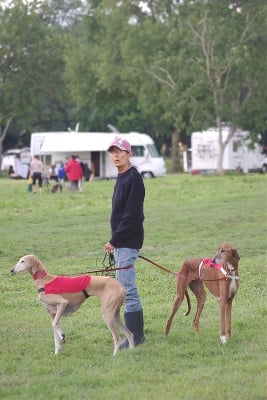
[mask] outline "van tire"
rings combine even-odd
[[[149,171],[146,171],[142,172],[142,177],[145,179],[150,179],[154,177],[153,173]]]

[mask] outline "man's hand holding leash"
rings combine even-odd
[[[114,251],[114,246],[109,242],[107,242],[104,247],[104,251],[108,253],[113,253]]]

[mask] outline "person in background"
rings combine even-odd
[[[13,177],[15,174],[15,173],[14,169],[12,165],[10,165],[8,171],[8,175],[9,177]]]
[[[89,181],[92,182],[94,178],[95,174],[95,167],[93,162],[91,162],[90,177]]]
[[[61,184],[64,182],[65,178],[65,172],[63,163],[61,163],[58,168],[57,172],[57,176],[58,180]]]
[[[77,156],[73,155],[72,154],[71,158],[65,167],[65,172],[69,181],[70,181],[70,188],[73,192],[77,192],[79,188],[78,187],[79,180],[83,178],[83,173],[82,168],[80,164],[77,160]]]
[[[109,145],[108,150],[113,164],[117,169],[118,173],[112,199],[112,209],[110,221],[112,234],[110,239],[104,246],[104,250],[109,253],[113,253],[116,267],[116,277],[124,287],[126,291],[125,310],[124,314],[126,326],[133,332],[135,345],[139,345],[143,343],[145,339],[144,332],[144,326],[143,311],[135,281],[136,277],[134,264],[143,245],[144,235],[143,223],[144,219],[143,204],[145,196],[145,190],[143,180],[141,175],[135,167],[131,165],[130,159],[132,155],[131,150],[131,146],[129,142],[118,137]],[[120,345],[120,349],[128,348],[129,344],[127,338]]]
[[[58,182],[58,178],[56,169],[56,165],[54,164],[52,164],[49,170],[49,179],[52,180],[56,180],[54,181]]]
[[[84,177],[86,182],[88,182],[90,178],[91,172],[90,167],[89,169],[88,163],[84,163]]]
[[[44,173],[44,167],[42,161],[40,160],[38,155],[35,155],[31,163],[30,170],[30,175],[32,178],[32,189],[33,193],[36,193],[36,181],[38,181],[39,191],[41,194],[43,191],[43,179],[42,177]]]
[[[85,168],[84,163],[79,159],[81,158],[77,158],[78,163],[79,162],[82,169],[83,174],[81,179],[79,180],[78,185],[79,192],[81,192],[82,194],[83,190],[83,186],[85,177]]]

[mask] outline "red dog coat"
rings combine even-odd
[[[44,288],[45,294],[53,294],[68,293],[81,292],[89,285],[91,280],[91,276],[87,275],[83,275],[85,276],[76,276],[72,277],[64,276],[58,276],[52,281],[46,284]]]

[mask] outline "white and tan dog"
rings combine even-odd
[[[54,333],[55,349],[55,354],[58,354],[61,349],[61,342],[65,342],[65,336],[60,327],[59,323],[61,316],[68,316],[75,312],[81,305],[88,296],[97,296],[100,300],[102,308],[102,316],[113,337],[114,345],[113,356],[118,352],[120,343],[120,338],[116,328],[120,328],[125,335],[129,342],[129,347],[134,349],[133,333],[121,322],[120,315],[120,309],[124,302],[125,298],[125,290],[117,280],[111,277],[82,275],[81,277],[73,277],[79,288],[77,292],[70,289],[70,293],[66,292],[73,278],[50,275],[45,269],[42,263],[32,254],[23,256],[10,271],[15,274],[26,271],[32,275],[39,293],[39,298],[52,318],[52,324]],[[57,286],[57,293],[53,294],[52,286]],[[63,279],[63,287],[66,283],[66,287],[60,288],[62,277]]]
[[[176,295],[173,304],[172,310],[165,329],[165,335],[168,335],[171,327],[172,321],[186,294],[188,305],[188,310],[185,315],[189,314],[191,308],[189,296],[187,291],[188,287],[192,290],[197,300],[197,309],[193,324],[196,332],[199,332],[199,322],[200,316],[204,307],[206,296],[204,285],[208,288],[211,294],[219,300],[220,304],[220,340],[224,345],[231,336],[231,318],[232,302],[239,286],[238,263],[240,258],[237,251],[228,243],[223,243],[217,250],[213,260],[197,258],[185,260],[180,270],[177,275],[176,282]]]

